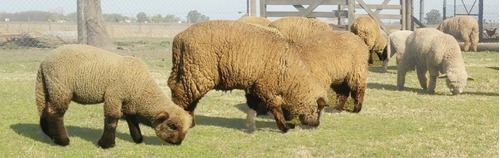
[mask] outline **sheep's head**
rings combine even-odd
[[[163,140],[169,143],[177,145],[181,144],[188,130],[191,126],[193,119],[189,113],[179,108],[179,110],[164,111],[158,114],[157,114],[153,122],[153,127],[158,137]]]
[[[303,114],[299,114],[299,118],[302,124],[305,125],[316,127],[317,126],[320,124],[320,118],[322,110],[325,106],[329,106],[328,105],[324,98],[320,98],[316,100],[316,107],[318,108],[313,108],[315,109]]]
[[[473,78],[469,77],[465,71],[448,71],[447,73],[443,75],[438,77],[439,78],[446,79],[446,82],[448,87],[453,95],[456,95],[462,93],[466,86],[467,82],[467,80],[474,80]]]

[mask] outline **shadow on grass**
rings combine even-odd
[[[423,89],[419,88],[414,88],[404,87],[404,89],[402,90],[398,90],[398,87],[395,85],[384,84],[376,83],[369,83],[368,82],[367,87],[373,89],[378,89],[394,91],[408,91],[415,92],[419,94],[428,94]]]
[[[195,117],[197,125],[215,126],[229,128],[240,130],[246,130],[245,123],[245,119],[233,118],[213,117],[209,116],[197,115]],[[276,124],[274,121],[269,122],[267,121],[257,121],[256,119],[256,126],[257,130],[265,128],[277,129]],[[246,104],[242,104],[245,105],[246,107]]]
[[[40,128],[38,124],[14,124],[10,127],[18,134],[31,139],[48,144],[55,145],[50,138],[43,133]],[[103,131],[102,130],[94,129],[84,127],[70,126],[66,127],[69,137],[79,137],[87,141],[92,142],[96,146],[98,146],[97,143],[101,136]],[[143,136],[143,143],[150,145],[168,145],[168,143],[164,142],[155,136],[154,137],[150,136]],[[121,139],[131,142],[133,142],[131,137],[128,133],[124,133],[116,132],[116,138]]]
[[[499,67],[486,67],[492,69],[493,69],[498,71],[499,69]]]
[[[389,66],[387,67],[387,71],[383,71],[383,68],[380,66],[370,66],[369,70],[370,72],[381,73],[396,74],[396,72],[388,71],[391,70],[397,71],[397,67],[395,66]]]

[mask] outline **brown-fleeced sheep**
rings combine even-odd
[[[465,69],[465,66],[458,43],[452,36],[433,28],[423,28],[415,31],[408,38],[402,62],[398,66],[397,86],[401,91],[404,87],[406,72],[416,69],[418,77],[421,87],[429,93],[433,94],[436,86],[436,80],[440,72],[445,75],[439,76],[439,78],[445,78],[448,87],[454,95],[461,93],[466,86],[467,80],[472,79],[469,78]],[[428,84],[426,74],[429,71],[430,80]]]
[[[267,27],[271,22],[270,20],[264,17],[247,16],[244,16],[240,18],[236,21],[241,22],[243,22],[253,24],[259,25]]]
[[[463,50],[465,51],[469,51],[469,47],[472,46],[473,51],[477,51],[477,47],[479,40],[479,28],[477,20],[469,16],[459,16],[455,17],[446,19],[439,25],[437,29],[444,32],[444,33],[452,35],[456,40],[465,42],[464,43]]]
[[[295,42],[325,31],[330,31],[332,30],[327,23],[321,21],[313,18],[299,17],[295,16],[292,16],[288,17],[284,17],[275,21],[271,22],[268,27],[275,28],[281,32],[289,43],[293,43]]]
[[[40,125],[43,132],[50,137],[56,144],[64,146],[69,145],[69,138],[63,122],[63,118],[70,102],[73,101],[82,104],[92,104],[103,103],[105,119],[104,132],[98,143],[103,148],[109,148],[115,146],[115,135],[118,119],[124,117],[128,124],[131,135],[135,143],[141,143],[143,138],[138,123],[145,123],[154,128],[158,137],[167,142],[174,144],[181,144],[192,122],[192,118],[189,113],[173,103],[154,81],[144,63],[137,58],[125,57],[94,47],[83,45],[65,45],[54,50],[41,62],[36,81],[35,96],[40,118]]]
[[[352,32],[360,37],[364,40],[369,49],[369,56],[368,63],[371,64],[373,63],[372,55],[370,55],[374,52],[376,52],[379,57],[380,60],[385,60],[387,56],[387,41],[385,37],[381,34],[380,27],[372,18],[368,17],[360,17],[355,19],[355,20],[351,26],[351,32]]]
[[[299,54],[304,63],[307,65],[326,91],[331,88],[337,93],[337,106],[334,108],[339,112],[344,110],[345,103],[350,95],[354,100],[354,107],[353,112],[358,112],[361,110],[364,98],[364,94],[366,89],[366,82],[368,71],[368,52],[368,48],[364,42],[359,36],[347,31],[326,31],[296,42],[291,47],[292,51]],[[252,125],[255,114],[251,110],[256,110],[260,101],[254,97],[249,97],[247,93],[247,103],[250,108],[248,113],[246,125],[249,131],[252,132],[255,130],[255,124]]]
[[[253,25],[239,22],[218,20],[198,23],[193,25],[179,34],[174,38],[172,50],[173,54],[173,67],[168,84],[172,91],[172,98],[175,103],[190,111],[192,115],[199,100],[211,89],[222,90],[242,89],[263,101],[273,114],[279,129],[286,133],[290,128],[283,115],[283,109],[294,117],[298,117],[303,124],[311,126],[318,126],[321,112],[326,103],[326,91],[319,85],[317,80],[300,58],[298,54],[289,50],[289,44],[279,34]]]

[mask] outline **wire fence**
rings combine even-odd
[[[152,0],[147,1],[133,0],[128,1],[112,0],[103,0],[101,4],[109,36],[112,40],[128,38],[173,38],[176,34],[180,32],[196,21],[190,20],[189,16],[192,11],[196,11],[199,16],[204,16],[209,20],[220,19],[235,20],[246,14],[247,0],[222,0],[212,1],[198,0],[176,1]],[[76,6],[76,0],[71,1],[49,0],[40,1],[38,0],[18,0],[2,2],[5,4],[0,5],[0,47],[13,46],[42,47],[52,48],[65,44],[77,43]],[[420,10],[420,0],[414,0],[414,16],[430,26],[435,25],[429,23],[429,16],[443,16],[443,8],[445,8],[447,17],[466,14],[473,15],[477,20],[477,14],[479,13],[478,0],[446,0],[446,5],[441,1],[434,1],[424,0],[422,13]],[[498,27],[498,1],[492,0],[484,0],[485,3],[483,13],[484,21],[483,25],[485,29],[492,30]],[[146,16],[144,20],[139,15],[142,11]],[[498,34],[495,30],[494,37],[498,38]],[[439,15],[432,14],[437,12]],[[394,1],[399,4],[399,1]]]

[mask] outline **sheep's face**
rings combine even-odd
[[[163,140],[167,142],[172,144],[179,145],[181,144],[186,134],[188,129],[191,127],[192,119],[191,114],[190,116],[188,112],[181,110],[183,111],[166,112],[162,112],[156,116],[154,122],[153,121],[153,126],[158,137]]]
[[[461,94],[466,86],[468,78],[467,73],[463,72],[461,73],[451,72],[447,72],[447,74],[443,76],[438,77],[441,78],[446,78],[446,82],[448,87],[453,95]]]
[[[325,106],[328,106],[326,101],[322,98],[320,98],[316,100],[317,107],[309,113],[299,115],[299,118],[302,124],[305,125],[316,127],[317,126],[320,124],[320,118],[322,110]]]

